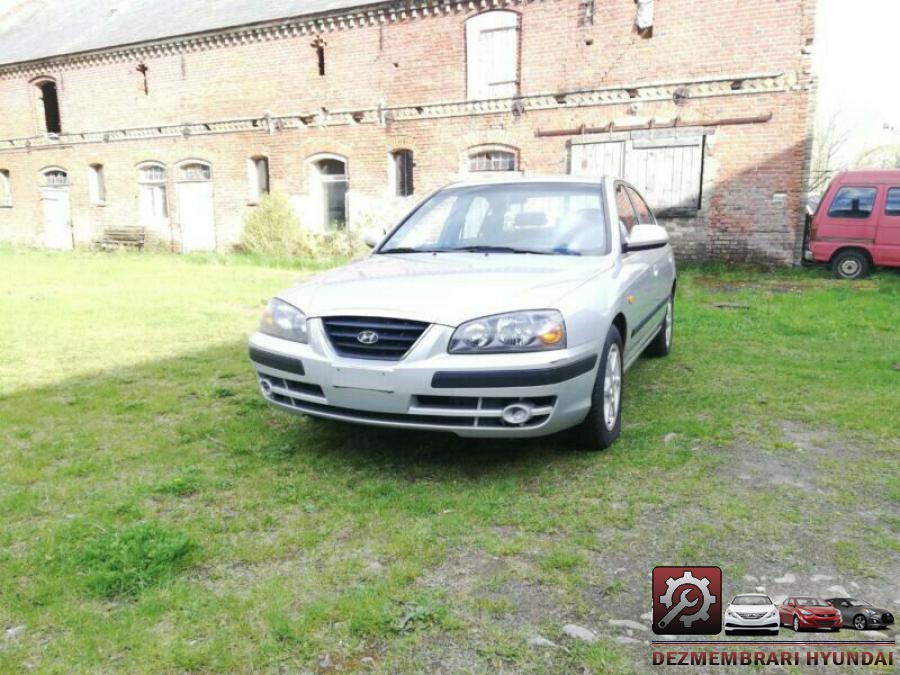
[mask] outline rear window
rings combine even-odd
[[[867,218],[873,211],[876,192],[876,188],[864,187],[841,187],[832,201],[828,211],[828,217],[845,218]]]
[[[900,215],[900,188],[890,188],[887,192],[887,197],[885,209],[885,215]]]

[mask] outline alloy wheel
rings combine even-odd
[[[867,627],[866,620],[863,616],[859,615],[854,618],[854,627],[858,630],[863,630]]]
[[[603,402],[604,422],[608,430],[612,430],[616,423],[621,397],[622,374],[620,350],[617,344],[611,344],[607,353],[606,364],[603,385]]]
[[[673,327],[673,300],[670,298],[667,304],[667,307],[665,321],[665,343],[667,348],[671,346]]]
[[[796,615],[793,620],[793,630],[798,633],[800,629],[798,617]]]

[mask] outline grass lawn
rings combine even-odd
[[[409,672],[650,672],[650,570],[656,564],[721,565],[727,597],[760,586],[776,597],[804,593],[826,595],[834,585],[900,613],[900,414],[900,274],[884,272],[867,281],[843,284],[816,270],[761,272],[701,268],[684,270],[679,281],[675,346],[669,359],[639,361],[626,377],[623,435],[609,452],[594,454],[577,451],[565,437],[522,442],[464,441],[452,436],[387,431],[291,417],[262,404],[246,355],[246,342],[268,297],[308,271],[261,266],[235,259],[6,252],[0,261],[0,672],[248,670]],[[595,644],[574,640],[561,632],[571,622],[600,635]],[[558,647],[528,645],[540,635]]]

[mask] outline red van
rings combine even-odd
[[[860,170],[839,173],[831,182],[811,220],[808,250],[804,251],[805,259],[830,264],[833,274],[839,279],[857,279],[867,276],[874,266],[900,267],[900,170]]]

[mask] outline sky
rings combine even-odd
[[[868,147],[885,144],[900,144],[900,87],[897,80],[897,64],[900,59],[900,0],[818,0],[817,22],[813,58],[819,86],[816,117],[820,120],[837,113],[840,126],[850,133],[841,159],[848,164]],[[883,129],[885,125],[893,127],[893,131]]]

